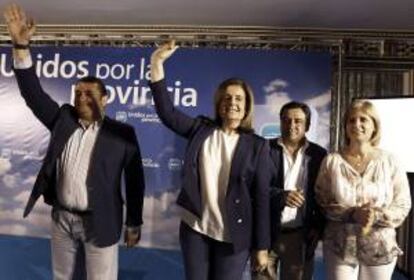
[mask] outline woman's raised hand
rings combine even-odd
[[[154,82],[160,81],[160,80],[164,79],[165,74],[164,73],[164,68],[163,64],[165,60],[166,60],[177,50],[178,46],[175,45],[175,42],[176,41],[172,40],[166,43],[165,43],[160,46],[152,53],[151,58],[151,81]]]
[[[161,63],[162,64],[166,60],[176,51],[178,47],[175,43],[175,40],[171,40],[161,45],[152,53],[151,58],[151,62],[152,64],[157,63],[157,64]]]

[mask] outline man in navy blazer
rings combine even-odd
[[[52,258],[54,279],[79,279],[74,273],[78,248],[83,247],[86,261],[87,279],[112,280],[117,279],[118,242],[121,234],[123,221],[123,198],[121,192],[121,179],[124,172],[126,207],[126,220],[125,241],[128,247],[134,246],[140,240],[140,226],[142,222],[142,214],[144,191],[144,179],[140,151],[134,130],[131,126],[115,121],[104,115],[107,96],[105,87],[101,80],[94,77],[84,77],[77,82],[75,88],[75,106],[67,104],[60,106],[45,93],[35,72],[29,50],[29,43],[35,27],[32,21],[27,20],[25,13],[20,7],[14,4],[7,7],[4,14],[12,40],[15,74],[21,94],[27,105],[38,119],[46,126],[51,133],[48,149],[23,215],[29,214],[39,197],[43,196],[46,203],[52,206]]]
[[[293,101],[286,104],[280,110],[281,138],[270,140],[270,150],[271,163],[270,167],[273,172],[271,184],[271,229],[272,247],[269,254],[269,266],[267,271],[255,275],[254,280],[274,279],[287,280],[312,280],[313,266],[315,248],[322,233],[324,223],[324,219],[316,203],[314,188],[320,165],[326,154],[326,150],[320,146],[307,140],[305,134],[309,130],[311,119],[311,113],[309,107],[305,104]],[[277,268],[279,263],[279,272],[280,278],[277,278]]]

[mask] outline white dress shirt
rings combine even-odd
[[[67,142],[62,153],[57,162],[57,177],[58,181],[57,194],[58,200],[61,205],[70,209],[85,210],[88,208],[88,203],[87,180],[91,156],[100,127],[100,125],[97,121],[87,127],[85,127],[80,120],[80,127],[76,129]]]
[[[289,153],[281,139],[278,139],[278,143],[282,148],[283,152],[284,180],[284,191],[302,191],[304,196],[306,195],[304,172],[304,152],[308,146],[308,142],[305,143],[298,151],[295,158]],[[282,227],[289,228],[295,228],[303,226],[304,211],[306,202],[299,208],[285,206],[282,212],[281,221]]]

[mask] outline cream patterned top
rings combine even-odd
[[[402,224],[411,207],[410,191],[407,176],[393,156],[385,151],[378,149],[366,168],[365,172],[361,175],[337,152],[329,154],[324,160],[321,166],[316,185],[316,198],[328,221],[324,235],[324,245],[348,263],[353,264],[361,262],[367,265],[377,265],[389,263],[398,255],[403,254],[396,242],[396,235],[395,228]],[[360,226],[352,221],[352,215],[353,207],[361,206],[369,202],[375,208],[375,219],[372,229],[367,235],[363,235]]]

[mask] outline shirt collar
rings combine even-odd
[[[94,130],[94,131],[99,129],[102,124],[103,119],[92,122],[89,126],[86,126],[85,121],[81,120],[83,119],[78,119],[78,123],[79,123],[83,130],[91,129]]]
[[[304,140],[304,144],[300,147],[299,152],[304,152],[309,146],[309,142],[305,136]],[[277,144],[282,147],[283,151],[286,152],[287,152],[287,149],[284,143],[283,142],[281,137],[277,139]]]

